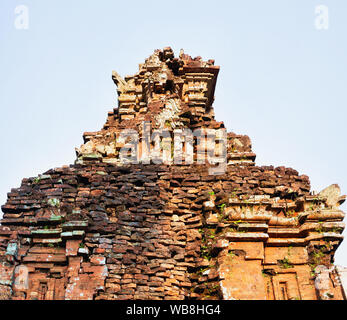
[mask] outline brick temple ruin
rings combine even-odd
[[[346,299],[345,269],[334,266],[334,254],[342,240],[344,213],[338,208],[345,199],[337,185],[333,185],[316,194],[310,191],[309,178],[290,168],[267,166],[256,166],[249,136],[227,133],[226,163],[225,172],[213,175],[209,170],[215,164],[184,163],[141,163],[125,164],[120,162],[119,155],[126,142],[119,138],[120,132],[127,128],[142,133],[146,123],[152,130],[164,128],[170,132],[179,129],[224,129],[224,124],[215,120],[213,106],[214,94],[219,68],[213,60],[203,61],[200,57],[192,58],[181,51],[177,59],[170,47],[155,51],[139,68],[139,72],[123,79],[115,71],[112,76],[118,91],[118,107],[109,112],[106,123],[99,132],[84,132],[84,144],[76,150],[77,156],[75,164],[52,169],[37,177],[23,179],[20,187],[9,192],[7,202],[2,206],[3,216],[0,227],[0,299],[42,299],[243,299],[279,300],[294,299]],[[183,151],[188,146],[183,138]],[[199,155],[194,148],[194,160]],[[141,146],[136,152],[145,153]],[[171,137],[165,137],[167,141],[172,144]]]

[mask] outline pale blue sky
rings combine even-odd
[[[312,188],[318,191],[333,183],[339,183],[343,193],[347,193],[346,139],[347,133],[346,121],[347,47],[347,2],[342,0],[308,0],[178,1],[56,0],[0,0],[0,113],[1,117],[0,138],[1,151],[0,170],[0,204],[6,203],[6,193],[19,186],[22,178],[34,176],[51,168],[75,162],[74,148],[82,143],[82,132],[99,130],[105,122],[107,113],[116,105],[116,91],[110,75],[113,69],[124,75],[136,73],[139,64],[157,48],[171,46],[177,54],[182,47],[190,55],[215,60],[221,67],[216,90],[215,110],[217,119],[224,121],[229,131],[250,135],[259,165],[288,166],[310,176]],[[15,17],[14,9],[18,5],[26,5],[29,9],[29,30],[17,30],[14,25]],[[321,4],[329,7],[329,30],[315,29],[315,7]],[[347,240],[337,251],[336,262],[347,266]]]

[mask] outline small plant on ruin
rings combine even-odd
[[[226,220],[227,217],[225,215],[225,208],[226,204],[224,203],[220,205],[218,205],[218,206],[220,210],[219,211],[217,214],[218,220],[220,222],[224,222],[222,221]]]
[[[316,265],[314,264],[309,264],[309,266],[311,269],[310,276],[313,278],[317,277],[316,276],[316,272],[315,271]]]
[[[219,288],[219,284],[217,283],[211,287],[215,290]]]
[[[201,267],[196,273],[199,275],[203,274],[205,271],[209,270],[210,267],[209,266],[207,267]]]
[[[330,232],[335,233],[340,233],[342,231],[341,228],[337,228],[335,227],[331,229]]]
[[[219,223],[220,222],[225,222],[227,218],[227,214],[226,216],[223,211],[222,212],[218,212],[217,215]]]
[[[237,225],[241,223],[244,221],[240,220],[235,220],[237,221],[232,221],[232,224],[236,225],[237,226],[239,226]]]
[[[220,209],[221,213],[223,213],[225,209],[226,204],[224,203],[218,206]]]
[[[316,231],[319,233],[323,233],[324,231],[323,224],[322,226],[323,222],[318,222],[319,224],[319,226],[315,228],[315,232]]]
[[[293,268],[293,265],[292,264],[286,256],[284,259],[280,260],[278,260],[278,262],[281,268],[285,269],[292,268]]]
[[[57,207],[58,208],[60,207],[60,203],[59,199],[55,198],[52,198],[47,200],[47,204],[53,207]]]
[[[288,217],[294,217],[295,215],[295,210],[288,210],[290,211],[285,211],[285,216]]]
[[[209,237],[210,239],[214,239],[215,237],[215,230],[211,229],[209,231]]]
[[[271,273],[268,269],[263,269],[262,272],[263,277],[266,278],[270,278],[274,275],[276,274],[276,273],[273,269]],[[269,283],[268,286],[269,288]]]
[[[201,256],[205,259],[210,260],[211,258],[210,250],[208,246],[204,244],[203,245],[202,244],[200,248],[201,250]]]
[[[41,180],[41,178],[39,177],[35,177],[33,181],[34,184],[36,184],[40,182]]]
[[[205,298],[209,298],[213,295],[214,295],[218,294],[219,288],[219,284],[214,284],[210,285],[206,285],[206,288],[208,295],[205,295]]]
[[[333,250],[333,246],[329,240],[325,240],[325,245],[324,245],[327,251],[329,251]]]
[[[294,247],[290,246],[288,248],[288,256],[290,257],[291,256],[291,252],[293,248]]]
[[[228,255],[231,261],[232,261],[235,256],[235,253],[231,251],[227,253],[229,254]]]
[[[238,187],[237,189],[236,187],[231,193],[230,197],[233,198],[237,198],[237,191],[239,191]]]
[[[317,265],[321,264],[322,258],[325,257],[325,253],[323,252],[323,248],[322,248],[320,249],[319,249],[314,252],[313,253],[313,259],[315,264]]]
[[[208,251],[204,251],[203,250],[202,255],[203,258],[208,260],[209,261],[210,261],[212,257],[211,256],[209,252]]]

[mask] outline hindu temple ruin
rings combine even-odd
[[[344,213],[338,208],[345,200],[338,185],[332,185],[318,193],[311,191],[309,178],[290,168],[256,165],[250,137],[227,131],[223,122],[215,120],[213,104],[219,67],[214,65],[214,60],[205,61],[200,57],[193,58],[181,51],[177,58],[171,48],[157,50],[139,66],[138,73],[123,78],[116,72],[111,73],[118,92],[118,106],[108,113],[106,123],[100,131],[83,133],[84,142],[76,151],[76,163],[52,169],[38,176],[23,179],[20,187],[9,191],[7,201],[1,208],[3,212],[0,228],[0,299],[29,300],[160,300],[164,299],[179,300],[233,299],[250,300],[346,300],[346,269],[334,266],[334,255],[342,240]],[[218,133],[200,149],[198,132],[204,135],[212,130]],[[129,148],[132,161],[124,162],[124,148]],[[131,134],[136,137],[131,144],[128,139]],[[155,130],[166,134],[153,136]]]

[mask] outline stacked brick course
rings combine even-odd
[[[170,48],[158,50],[140,66],[139,74],[123,79],[114,71],[113,78],[118,88],[119,104],[108,116],[105,126],[98,132],[85,132],[83,145],[76,150],[77,159],[74,165],[49,170],[42,175],[23,180],[20,188],[11,190],[6,204],[1,207],[4,213],[0,228],[0,299],[281,299],[345,299],[338,273],[333,265],[334,254],[342,239],[344,213],[338,208],[345,198],[337,185],[332,185],[316,195],[310,192],[309,178],[290,168],[259,167],[255,165],[250,139],[246,136],[227,133],[227,165],[225,173],[214,175],[209,173],[210,164],[122,164],[119,160],[119,153],[125,142],[118,139],[121,129],[134,129],[143,133],[144,120],[154,129],[167,128],[171,133],[175,129],[224,128],[224,124],[214,119],[213,108],[214,90],[219,69],[212,60],[205,62],[199,57],[193,59],[182,51],[177,59]]]

